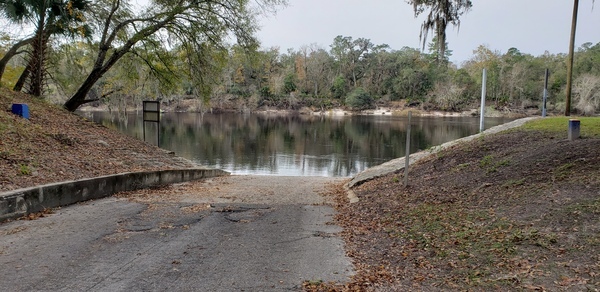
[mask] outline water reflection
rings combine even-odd
[[[407,118],[391,116],[355,116],[333,117],[307,116],[272,116],[248,114],[225,114],[167,113],[162,116],[160,128],[160,147],[174,151],[178,155],[192,160],[199,164],[222,169],[238,174],[286,175],[295,176],[333,176],[342,177],[351,176],[367,168],[404,155],[406,138]],[[411,153],[476,133],[479,128],[478,118],[447,118],[413,117],[411,132]],[[84,114],[89,118],[108,127],[113,128],[139,139],[143,137],[142,117],[138,114],[129,114],[124,118],[115,118],[106,112]],[[146,123],[146,141],[156,145],[156,123]],[[487,119],[486,128],[509,121],[505,119]]]

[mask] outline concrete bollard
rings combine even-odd
[[[575,119],[571,119],[569,120],[568,129],[568,139],[569,141],[573,141],[579,138],[580,136],[580,120]]]

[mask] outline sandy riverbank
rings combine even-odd
[[[286,116],[293,115],[304,115],[338,117],[357,115],[380,115],[407,116],[410,111],[413,116],[434,117],[475,117],[480,115],[479,109],[473,109],[461,112],[439,111],[426,111],[418,108],[408,107],[379,107],[375,109],[371,109],[356,111],[341,108],[337,108],[322,110],[306,107],[301,108],[297,110],[283,109],[272,107],[262,107],[255,110],[243,110],[245,111],[201,108],[189,102],[187,103],[177,103],[169,105],[161,105],[161,111],[166,112],[192,112],[215,113],[229,112],[252,113],[268,115]],[[497,117],[518,118],[539,115],[538,110],[497,110],[490,106],[486,108],[485,117]],[[78,110],[85,112],[104,111],[112,110],[104,104],[99,106],[84,106]],[[141,108],[128,108],[127,112],[141,111]]]

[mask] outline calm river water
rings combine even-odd
[[[166,113],[161,116],[160,133],[160,146],[201,165],[222,169],[237,174],[281,175],[290,176],[321,176],[344,177],[351,176],[367,168],[405,155],[405,148],[408,118],[387,115],[377,116],[353,116],[331,117],[309,116],[273,116],[250,114],[222,114]],[[479,119],[470,117],[452,118],[428,117],[413,117],[411,124],[411,153],[479,132]],[[106,112],[89,112],[82,114],[90,119],[139,139],[143,139],[143,124],[141,114],[113,115]],[[157,144],[157,124],[146,122],[146,142]],[[510,119],[494,118],[486,118],[486,128],[510,121]]]

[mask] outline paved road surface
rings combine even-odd
[[[248,176],[231,176],[175,186],[149,193],[143,192],[84,203],[56,210],[54,214],[33,221],[17,221],[0,224],[0,291],[280,291],[297,291],[304,280],[345,281],[352,273],[352,265],[344,253],[342,240],[335,235],[341,228],[330,224],[334,210],[322,203],[326,200],[318,195],[328,183],[339,180],[326,178]]]

